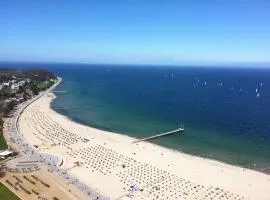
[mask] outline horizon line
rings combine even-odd
[[[16,61],[4,60],[0,60],[0,64],[52,64],[70,64],[70,65],[74,64],[81,65],[111,65],[116,66],[114,65],[123,66],[136,66],[140,67],[140,66],[167,67],[236,67],[234,68],[239,67],[256,68],[260,67],[265,68],[269,67],[270,69],[270,62],[222,62],[224,63],[219,62],[215,62],[203,63],[205,62],[199,63],[187,63],[177,64],[169,63],[167,64],[163,63],[157,64],[159,63],[113,63],[89,62],[84,62],[76,61],[78,62],[72,61]],[[253,66],[256,65],[258,66]]]

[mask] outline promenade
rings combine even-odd
[[[105,199],[103,200],[110,199],[100,194],[81,181],[75,177],[69,174],[67,170],[62,168],[61,167],[63,163],[63,159],[56,155],[51,153],[47,153],[38,151],[33,145],[28,142],[20,132],[20,130],[18,126],[18,122],[21,114],[29,105],[37,100],[43,96],[48,94],[51,92],[61,83],[62,79],[58,77],[58,80],[52,87],[36,96],[28,101],[24,102],[18,106],[11,119],[9,124],[11,137],[12,142],[16,143],[20,151],[31,160],[41,163],[41,166],[46,169],[50,172],[58,177],[63,181],[67,183],[72,184],[76,187],[82,192],[90,199]],[[13,171],[20,172],[31,172],[32,169],[19,167]]]

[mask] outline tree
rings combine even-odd
[[[27,95],[25,91],[23,94],[23,100],[26,101],[27,99]]]
[[[2,118],[0,118],[0,128],[2,131],[3,127],[4,122]]]
[[[6,116],[13,110],[16,104],[16,102],[15,101],[11,101],[9,102],[8,102],[6,106],[5,106],[3,111],[3,115]]]
[[[31,91],[32,91],[34,95],[38,95],[39,93],[39,91],[36,84],[34,82],[31,86]]]

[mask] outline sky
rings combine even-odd
[[[30,0],[25,1],[17,0],[0,1],[0,61],[26,61],[65,62],[137,64],[193,64],[216,63],[270,63],[270,0],[191,0],[187,1],[173,0],[71,0],[48,0],[44,1]]]

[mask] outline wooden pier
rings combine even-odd
[[[171,135],[178,132],[184,132],[184,128],[180,128],[167,132],[155,135],[140,139],[137,140],[132,143],[137,143],[143,141],[154,139],[160,137]]]
[[[89,109],[93,108],[91,107],[54,107],[55,110],[72,110],[70,109],[75,110]]]
[[[63,90],[55,90],[52,92],[57,93],[67,93],[67,91]]]

